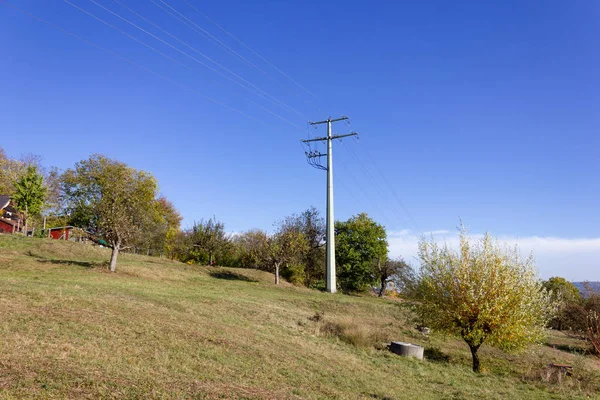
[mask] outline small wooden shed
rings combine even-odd
[[[57,240],[68,240],[71,238],[73,231],[74,227],[72,226],[66,226],[62,227],[57,227],[49,228],[48,230],[48,234],[50,238]]]

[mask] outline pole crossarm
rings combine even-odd
[[[326,137],[321,137],[319,138],[304,140],[301,141],[304,143],[320,141],[325,141],[329,139]]]
[[[346,120],[350,119],[349,118],[345,116],[342,116],[342,117],[334,119],[329,118],[326,120],[315,122],[309,122],[310,125],[316,125],[320,124],[336,122]]]
[[[329,138],[327,137],[322,137],[311,139],[306,140],[302,140],[302,142],[306,143],[311,142],[331,140],[338,139],[346,137],[354,136],[358,136],[358,132],[352,132],[348,134],[338,135],[334,135]]]
[[[338,139],[346,137],[354,136],[358,136],[358,133],[356,132],[352,132],[348,134],[339,135],[335,135],[331,137],[331,140]]]

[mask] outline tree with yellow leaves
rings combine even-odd
[[[418,316],[432,329],[461,337],[469,346],[472,356],[473,371],[480,372],[480,362],[477,353],[483,343],[506,350],[516,350],[542,339],[544,335],[544,328],[551,315],[552,305],[547,291],[543,290],[534,265],[533,257],[521,258],[517,247],[511,248],[502,246],[487,233],[481,240],[472,242],[463,226],[460,233],[460,249],[457,253],[447,245],[439,246],[435,241],[423,238],[419,245],[419,256],[421,263],[416,293],[418,300],[416,307]]]

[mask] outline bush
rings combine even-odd
[[[321,291],[325,291],[326,289],[326,281],[322,279],[321,280],[317,280],[310,283],[309,288]]]
[[[292,284],[301,286],[304,285],[305,279],[305,270],[303,265],[299,264],[295,264],[291,265],[282,267],[281,276]]]
[[[371,347],[379,343],[377,331],[368,325],[361,323],[350,317],[348,317],[336,322],[324,322],[323,327],[323,332],[327,335],[336,337],[344,342],[357,347]]]
[[[344,342],[357,347],[375,347],[385,340],[382,332],[375,327],[364,323],[357,318],[347,317],[334,321],[329,321],[325,320],[324,313],[318,311],[314,316],[307,318],[311,321],[316,323],[316,333],[323,336],[334,337]]]

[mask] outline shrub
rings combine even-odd
[[[287,265],[283,267],[281,273],[282,277],[292,284],[297,285],[304,285],[305,279],[305,267],[301,264],[290,264],[292,265]]]

